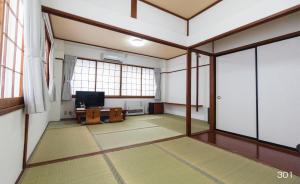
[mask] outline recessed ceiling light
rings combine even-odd
[[[132,45],[136,47],[141,47],[145,45],[145,40],[138,38],[133,37],[133,39],[132,37],[129,41],[131,44]]]

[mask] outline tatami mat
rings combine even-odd
[[[152,115],[148,114],[146,115],[142,115],[132,116],[128,116],[126,117],[126,121],[140,121],[149,120],[162,118],[162,115]]]
[[[20,184],[117,184],[117,183],[110,169],[103,158],[104,157],[99,155],[97,156],[89,157],[72,160],[41,166],[26,169],[19,183]]]
[[[108,133],[119,132],[123,131],[139,129],[144,128],[154,127],[159,126],[148,122],[142,121],[129,121],[129,123],[126,119],[126,121],[117,123],[109,123],[93,125],[88,126],[89,130],[94,134],[104,134]]]
[[[200,142],[189,138],[181,138],[175,140],[158,143],[156,145],[163,150],[168,153],[183,160],[200,169],[204,171],[208,174],[215,177],[219,180],[225,183],[236,184],[244,184],[261,183],[265,184],[288,183],[300,183],[300,178],[295,176],[291,179],[280,179],[276,178],[278,169],[273,168],[254,161],[218,148]]]
[[[99,146],[104,150],[121,147],[152,141],[167,138],[176,136],[181,135],[180,133],[161,127],[149,127],[151,128],[146,128],[134,130],[104,134],[98,134],[94,135],[95,138]]]
[[[47,128],[50,129],[64,128],[77,127],[81,126],[82,125],[76,122],[78,121],[72,120],[64,120],[66,121],[53,122],[49,122],[49,124]]]
[[[46,131],[39,144],[38,144],[29,161],[30,165],[32,163],[42,162],[62,158],[78,155],[90,153],[100,151],[100,150],[92,136],[86,127],[83,126],[79,127],[66,128],[54,129],[50,129]]]
[[[186,122],[184,118],[178,116],[165,114],[160,116],[161,118],[147,120],[147,121],[157,125],[163,127],[185,134],[186,132]],[[191,127],[192,133],[194,133],[204,131],[209,129],[209,125],[206,121],[196,120],[193,119],[192,122]]]
[[[108,156],[114,166],[121,176],[124,181],[128,184],[207,184],[216,183],[215,181],[206,176],[202,174],[198,171],[179,161],[160,150],[156,147],[152,145],[148,145],[150,146],[145,146],[109,153]]]

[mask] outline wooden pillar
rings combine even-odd
[[[137,18],[137,0],[131,0],[131,17],[133,18]]]
[[[196,57],[196,112],[200,111],[199,110],[199,60],[200,56],[197,52]]]
[[[25,123],[24,134],[24,138],[23,153],[23,169],[25,169],[26,168],[27,154],[28,137],[28,133],[29,121],[29,114],[26,114],[25,117]]]
[[[215,130],[216,128],[216,57],[214,56],[210,56],[210,109],[209,116],[210,130]]]
[[[188,49],[187,52],[187,57],[186,70],[187,68],[186,77],[186,134],[187,136],[191,136],[191,71],[192,59],[191,55],[192,53],[190,49]]]

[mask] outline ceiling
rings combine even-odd
[[[143,0],[149,3],[157,6],[164,9],[169,11],[184,18],[189,19],[200,12],[220,1],[221,0]]]
[[[109,48],[122,51],[134,53],[160,58],[169,59],[186,53],[186,50],[176,48],[151,41],[146,41],[145,45],[141,47],[134,47],[129,43],[129,39],[132,39],[133,37],[125,34],[113,31],[84,23],[61,17],[53,15],[50,15],[50,18],[55,38],[77,42],[102,47]]]

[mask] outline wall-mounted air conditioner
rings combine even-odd
[[[101,59],[105,61],[113,62],[117,63],[121,63],[126,59],[127,55],[128,54],[117,52],[107,51],[109,52],[105,52],[101,54]]]

